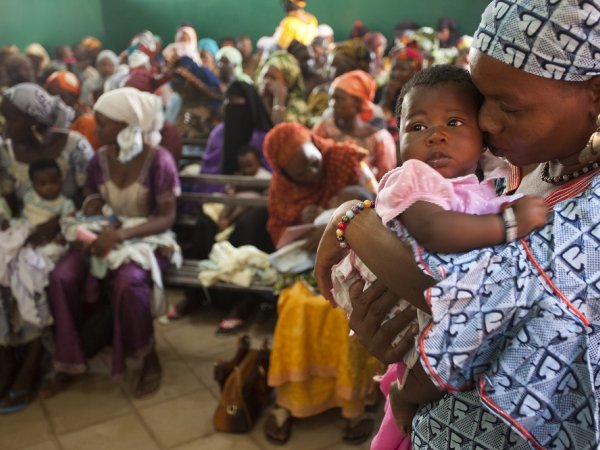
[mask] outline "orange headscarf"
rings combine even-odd
[[[367,73],[361,70],[354,70],[341,75],[335,79],[331,85],[332,89],[339,89],[353,96],[360,98],[362,102],[360,117],[363,121],[368,121],[373,115],[373,104],[372,102],[375,96],[377,85],[376,80]]]
[[[56,87],[65,91],[69,92],[73,94],[78,98],[80,94],[80,83],[76,75],[68,71],[62,71],[57,71],[51,74],[46,81],[45,85],[46,89],[52,87]]]
[[[290,122],[285,122],[276,126],[267,134],[264,144],[264,152],[273,169],[269,191],[267,228],[274,242],[278,241],[285,228],[299,223],[301,213],[307,205],[317,205],[326,207],[331,197],[345,187],[360,182],[358,173],[360,161],[365,155],[364,151],[358,147],[349,144],[339,143],[312,135],[310,130],[299,124]],[[302,145],[310,139],[323,154],[323,172],[321,180],[317,184],[310,186],[300,185],[292,181],[282,173],[282,169],[294,154],[300,151]]]

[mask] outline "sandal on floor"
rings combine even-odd
[[[30,389],[24,389],[16,390],[12,389],[8,391],[7,395],[0,400],[0,414],[12,414],[20,411],[24,409],[33,400],[35,396],[34,392]]]
[[[229,318],[221,321],[218,326],[216,333],[219,334],[234,334],[238,332],[243,327],[245,323],[242,319],[236,318]]]
[[[39,394],[39,398],[46,399],[52,397],[58,393],[66,389],[74,380],[75,376],[68,375],[60,372],[57,372],[52,375],[48,376],[43,382]]]
[[[345,443],[353,445],[358,445],[367,441],[372,435],[374,428],[374,418],[368,415],[364,415],[355,419],[347,419],[342,438]]]
[[[283,408],[276,407],[270,411],[264,426],[264,434],[268,441],[276,445],[283,445],[289,440],[291,433],[292,417],[289,411]]]
[[[150,395],[154,393],[160,388],[162,380],[162,371],[158,371],[147,374],[143,377],[144,379],[139,381],[134,393],[135,398],[141,398]]]

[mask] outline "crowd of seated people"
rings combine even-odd
[[[0,48],[0,167],[1,219],[0,258],[7,266],[0,269],[0,414],[20,411],[38,395],[52,396],[67,388],[72,379],[85,374],[90,353],[84,330],[89,318],[109,310],[106,333],[113,349],[112,376],[120,379],[126,371],[125,357],[138,357],[144,362],[134,393],[142,397],[160,389],[161,367],[154,341],[153,319],[165,312],[165,299],[156,297],[155,276],[178,258],[177,244],[167,254],[154,237],[161,236],[175,224],[177,197],[181,191],[178,173],[183,144],[203,145],[203,157],[198,173],[271,177],[267,207],[231,208],[216,219],[200,212],[185,257],[206,260],[219,232],[235,224],[228,239],[234,246],[251,245],[270,254],[287,227],[316,222],[303,247],[314,254],[326,224],[314,220],[333,206],[339,193],[349,186],[363,185],[367,199],[375,192],[374,183],[399,164],[397,148],[400,140],[394,106],[404,84],[417,72],[430,64],[453,63],[464,65],[464,42],[451,19],[442,20],[439,30],[403,21],[394,31],[394,40],[388,43],[384,35],[356,23],[347,39],[335,38],[332,29],[304,10],[305,1],[285,0],[285,17],[274,33],[254,43],[247,35],[216,40],[200,35],[190,23],[182,24],[165,42],[148,30],[133,36],[126,49],[106,49],[98,39],[87,36],[74,46],[60,45],[51,57],[41,44],[30,44],[22,54],[14,45]],[[290,436],[292,419],[311,416],[338,407],[347,421],[342,434],[348,443],[361,443],[370,437],[375,424],[366,407],[377,399],[374,377],[384,369],[350,334],[345,312],[331,308],[309,284],[299,278],[280,291],[269,382],[276,390],[276,405],[270,413],[264,430],[270,440],[283,444]],[[55,160],[62,179],[59,191],[76,206],[68,216],[73,220],[89,220],[92,202],[102,201],[105,225],[89,239],[69,234],[59,213],[34,226],[19,221],[31,196],[30,167],[39,160]],[[37,288],[35,304],[28,304],[8,280],[19,273],[26,248],[46,258],[45,281]],[[212,299],[228,307],[217,331],[232,334],[242,329],[260,299],[241,293]],[[133,240],[145,246],[145,260],[124,252],[118,265],[112,257]],[[55,240],[65,244],[62,253],[49,260],[42,249]],[[188,185],[194,191],[229,193],[222,186]],[[52,367],[42,367],[43,354],[51,355]],[[34,308],[34,321],[22,308]]]

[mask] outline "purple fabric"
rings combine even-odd
[[[106,279],[101,281],[101,301],[110,302],[113,319],[113,356],[112,373],[114,377],[121,377],[126,369],[125,357],[142,357],[150,350],[154,341],[153,332],[153,321],[150,310],[150,304],[153,286],[150,273],[133,263],[128,263],[109,273]],[[58,263],[49,278],[48,294],[54,317],[54,333],[55,347],[54,364],[56,369],[62,372],[74,374],[84,372],[86,368],[86,361],[81,345],[78,330],[85,319],[86,302],[85,289],[88,270],[84,255],[76,250],[70,250]],[[144,179],[139,180],[150,189],[150,194],[147,199],[151,206],[151,210],[155,209],[158,197],[168,191],[178,192],[179,188],[179,181],[173,159],[167,150],[158,149]],[[98,185],[105,182],[97,154],[89,165],[87,187],[98,193]],[[168,261],[160,255],[156,255],[160,268],[165,269],[168,265]]]
[[[219,174],[221,170],[221,157],[224,144],[224,123],[220,123],[210,133],[201,165],[200,174]],[[266,132],[259,130],[255,130],[248,144],[258,150],[261,155],[261,163],[267,170],[272,171],[271,167],[262,155],[263,144]],[[209,193],[220,192],[224,192],[224,186],[220,185],[199,184],[195,184],[192,190],[195,192]]]
[[[176,164],[170,152],[163,148],[158,148],[155,153],[154,157],[143,179],[139,180],[144,186],[148,187],[149,191],[148,199],[149,203],[149,210],[152,214],[156,212],[157,200],[161,195],[169,191],[173,191],[177,197],[180,194],[181,190],[179,177]],[[100,186],[108,181],[103,173],[101,161],[105,156],[101,154],[104,150],[100,149],[93,157],[88,166],[88,172],[86,185],[86,189],[93,193],[99,193]]]
[[[134,263],[127,263],[111,273],[102,283],[102,291],[108,294],[102,299],[110,302],[113,316],[112,369],[112,376],[119,379],[126,370],[126,357],[142,357],[149,351],[154,341],[153,334],[153,321],[150,311],[150,300],[152,293],[151,274]],[[83,291],[87,274],[87,269],[84,254],[76,250],[71,250],[59,262],[50,276],[48,288],[55,322],[54,327],[55,352],[54,359],[55,367],[60,371],[73,374],[81,373],[86,370],[86,361],[77,330],[85,318],[85,298],[79,294]],[[157,259],[162,269],[168,267],[168,261],[157,254]]]

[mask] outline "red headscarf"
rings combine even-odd
[[[73,94],[78,98],[80,94],[80,83],[76,75],[68,71],[62,71],[57,71],[51,74],[46,81],[45,85],[46,89],[52,87],[56,87],[65,91],[69,92]]]
[[[269,216],[267,228],[275,244],[285,229],[289,226],[298,224],[302,210],[309,205],[317,205],[325,207],[330,198],[346,186],[359,183],[358,169],[360,161],[365,156],[365,152],[360,148],[350,144],[338,143],[312,135],[309,129],[296,123],[286,122],[274,127],[266,136],[264,146],[264,152],[273,169],[273,173],[269,190],[268,210]],[[282,169],[294,154],[300,151],[303,144],[311,139],[323,156],[323,172],[321,180],[317,184],[310,186],[300,185],[292,181],[282,173]]]
[[[337,77],[331,84],[332,89],[339,89],[353,96],[360,98],[362,103],[361,107],[360,118],[364,121],[368,121],[373,115],[373,102],[377,87],[376,81],[367,73],[361,70],[353,70]]]

